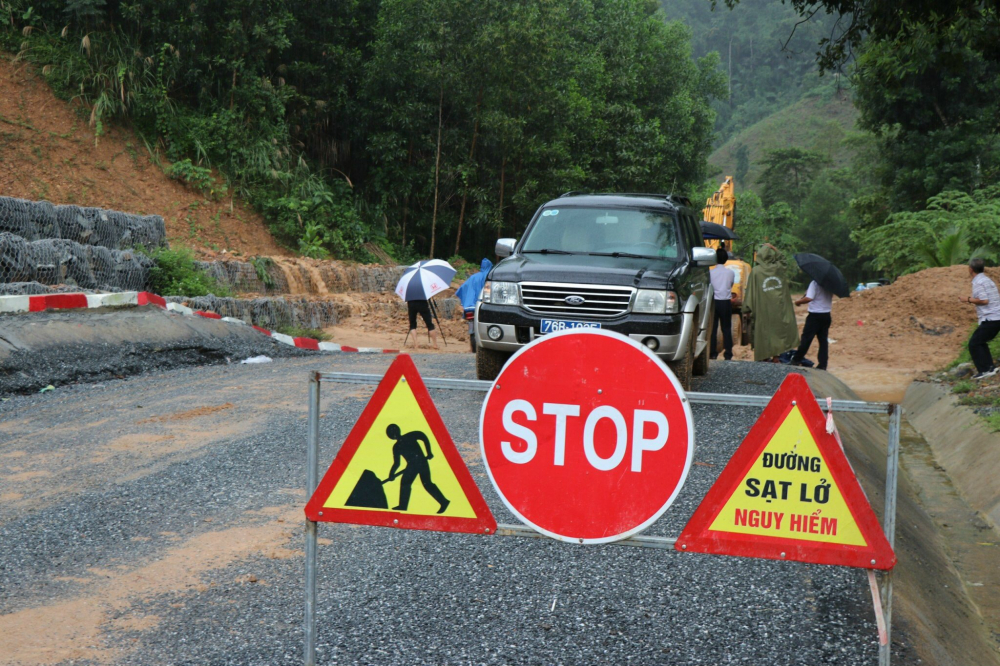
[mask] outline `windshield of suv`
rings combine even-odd
[[[606,254],[614,256],[635,256],[673,260],[679,260],[682,254],[676,220],[668,213],[630,209],[609,209],[574,207],[554,207],[543,210],[524,242],[521,251],[527,253],[578,254]]]

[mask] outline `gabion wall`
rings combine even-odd
[[[265,297],[253,299],[243,299],[224,297],[206,296],[189,298],[179,297],[167,297],[166,301],[186,304],[193,309],[214,312],[223,316],[236,318],[263,328],[273,329],[288,325],[306,328],[323,328],[336,325],[349,317],[351,313],[348,305],[330,301],[321,301],[290,297]],[[455,298],[434,299],[440,319],[463,318],[463,311],[460,301]],[[392,316],[405,316],[408,307],[401,301],[387,303],[377,303],[370,306],[373,310]]]
[[[295,294],[299,293],[320,294],[325,290],[330,293],[370,293],[391,292],[405,270],[406,266],[349,265],[332,262],[314,265],[287,262],[283,266],[271,261],[262,271],[267,274],[267,281],[262,280],[253,264],[239,261],[214,261],[210,262],[196,262],[197,266],[222,284],[239,293],[282,294]]]
[[[86,290],[141,290],[145,288],[153,261],[133,247],[155,248],[165,244],[165,227],[162,217],[132,215],[115,211],[66,205],[57,206],[45,201],[36,202],[0,196],[0,284],[8,284],[3,293],[38,293],[37,288],[24,283],[36,283],[40,285],[66,285]]]
[[[154,264],[153,260],[138,251],[111,249],[100,246],[90,246],[64,239],[48,239],[29,241],[8,232],[0,232],[0,283],[25,283],[34,282],[45,285],[70,285],[86,290],[115,290],[136,291],[143,290],[148,282],[149,270]]]
[[[0,232],[9,232],[30,242],[41,239],[65,239],[84,245],[105,247],[109,249],[156,248],[166,244],[165,224],[163,218],[155,215],[141,216],[110,210],[69,205],[54,205],[46,201],[30,201],[0,196]]]

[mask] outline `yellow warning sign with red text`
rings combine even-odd
[[[496,523],[447,431],[410,357],[401,354],[388,370],[306,507],[306,516],[313,521],[340,522],[417,529],[482,533],[495,533]]]
[[[883,569],[894,567],[895,557],[836,438],[825,430],[825,419],[803,376],[789,374],[680,535],[674,547],[685,552],[701,552]]]

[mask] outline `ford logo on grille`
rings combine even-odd
[[[565,298],[563,301],[569,305],[576,306],[582,305],[585,301],[584,297],[577,295],[572,295]]]

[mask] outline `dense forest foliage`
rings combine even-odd
[[[691,24],[695,53],[718,50],[723,71],[730,75],[726,96],[715,101],[719,138],[723,141],[756,121],[805,97],[828,95],[832,88],[849,92],[860,114],[857,132],[844,138],[855,159],[849,167],[831,163],[829,152],[814,152],[795,145],[773,145],[753,152],[745,145],[736,146],[736,175],[739,190],[738,225],[751,243],[762,237],[777,242],[787,251],[814,251],[838,263],[850,279],[894,275],[936,265],[945,254],[960,263],[975,251],[1000,260],[1000,226],[994,185],[1000,177],[1000,17],[997,3],[957,0],[929,3],[901,3],[882,0],[791,0],[787,3],[763,0],[727,0],[717,5],[710,0],[664,0],[667,14]],[[745,179],[752,163],[757,177],[751,182]]]
[[[60,95],[84,101],[98,130],[111,121],[128,122],[158,151],[198,178],[200,169],[218,168],[233,189],[265,213],[278,237],[306,255],[366,258],[365,244],[374,241],[401,259],[417,255],[486,254],[498,236],[518,234],[539,204],[568,190],[681,191],[704,180],[715,118],[710,100],[725,94],[716,56],[692,59],[689,29],[679,22],[668,22],[653,0],[184,0],[0,0],[4,47],[37,64]]]
[[[714,189],[722,175],[736,175],[742,252],[767,238],[788,251],[814,251],[837,262],[850,279],[891,276],[977,251],[1000,257],[995,185],[1000,175],[1000,24],[995,0],[910,3],[867,0],[398,0],[0,0],[1,46],[36,65],[58,93],[81,102],[98,132],[110,122],[128,123],[145,139],[151,152],[166,157],[170,174],[200,188],[215,188],[211,168],[224,176],[228,192],[242,195],[264,213],[278,238],[305,255],[367,259],[374,243],[399,259],[460,254],[474,260],[489,253],[497,236],[520,234],[537,205],[567,190],[684,191],[699,201]],[[735,145],[735,174],[710,173],[705,162],[712,147],[792,108],[824,109],[801,101],[832,96],[852,98],[861,116],[835,163],[830,152],[788,143],[757,148]]]

